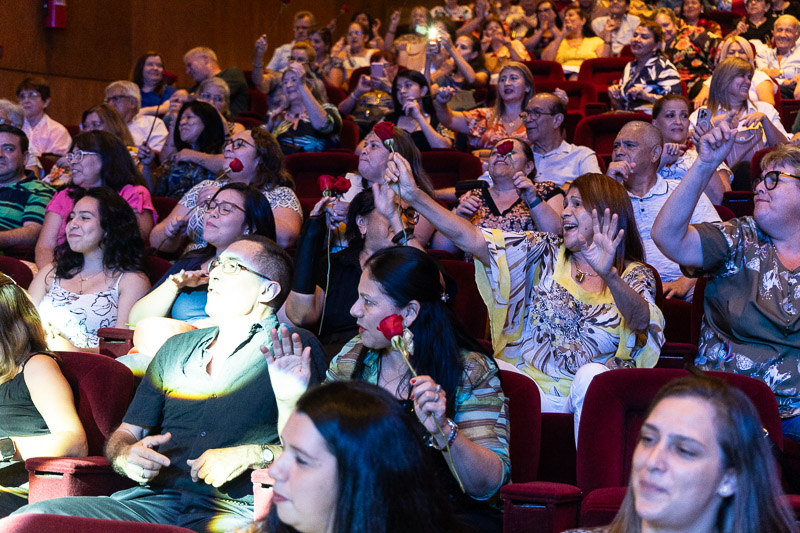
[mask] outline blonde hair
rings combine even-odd
[[[735,36],[733,37],[729,37],[724,40],[720,46],[717,56],[717,65],[721,64],[724,60],[728,59],[729,51],[732,45],[735,43],[740,45],[751,64],[754,64],[755,58],[755,52],[752,44],[741,36]]]
[[[46,351],[47,347],[44,330],[37,310],[27,293],[11,278],[0,272],[0,383],[5,383],[16,375],[19,367],[31,353]]]
[[[729,89],[735,77],[746,75],[752,76],[754,71],[753,65],[740,58],[732,57],[725,60],[714,70],[709,91],[708,107],[712,115],[716,115],[719,109],[728,110],[732,109],[729,93]]]
[[[193,56],[199,56],[204,57],[210,61],[218,64],[218,59],[216,53],[211,49],[207,47],[200,46],[191,49],[184,54],[183,59],[185,61],[189,58]]]

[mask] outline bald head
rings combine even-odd
[[[661,132],[656,127],[649,123],[638,121],[634,121],[626,124],[620,131],[615,139],[612,157],[614,162],[626,162],[634,179],[626,181],[626,187],[635,186],[641,179],[645,183],[654,183],[655,181],[662,151],[663,139]]]
[[[639,121],[633,121],[626,124],[619,132],[618,137],[622,136],[639,138],[639,140],[649,148],[658,147],[663,147],[663,137],[659,129],[650,123]]]

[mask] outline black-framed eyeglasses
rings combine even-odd
[[[232,138],[225,142],[223,146],[223,151],[229,147],[234,150],[238,150],[242,148],[242,147],[246,145],[255,148],[255,145],[242,138]]]
[[[207,212],[211,212],[218,208],[221,216],[226,216],[232,213],[235,209],[246,213],[244,209],[230,202],[225,201],[221,201],[210,199],[205,202],[204,206]]]
[[[544,115],[548,116],[552,116],[556,113],[544,111],[537,109],[533,109],[529,110],[525,110],[521,111],[520,116],[524,122],[529,118],[534,119],[538,119]]]
[[[762,176],[752,179],[752,185],[753,191],[763,180],[766,190],[771,190],[775,189],[781,176],[787,177],[800,180],[800,177],[776,170],[765,172]]]
[[[251,273],[267,280],[272,281],[268,277],[232,259],[225,259],[215,258],[209,265],[209,273],[217,267],[221,268],[223,273],[228,274],[237,275],[241,270]]]

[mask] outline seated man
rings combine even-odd
[[[787,99],[794,99],[796,94],[800,95],[800,91],[797,90],[797,84],[800,79],[800,46],[797,41],[800,37],[800,21],[792,15],[782,15],[775,22],[773,33],[774,48],[763,48],[756,58],[757,67],[771,77],[779,84],[782,98]]]
[[[0,124],[0,249],[20,245],[31,246],[35,245],[42,227],[46,207],[54,194],[54,190],[42,183],[32,174],[26,175],[25,163],[29,145],[27,137],[21,129],[8,124]]]
[[[537,93],[528,103],[523,113],[523,118],[526,129],[527,139],[533,150],[536,169],[536,181],[552,181],[561,186],[565,185],[581,175],[588,173],[600,173],[597,157],[590,148],[567,143],[565,139],[565,121],[567,112],[561,99],[552,93]]]
[[[229,246],[210,266],[207,311],[218,327],[192,331],[171,337],[154,357],[120,427],[109,437],[105,452],[116,471],[140,484],[107,497],[71,497],[45,501],[23,507],[18,513],[35,512],[176,525],[202,532],[230,531],[253,522],[252,486],[248,470],[268,466],[281,451],[278,429],[278,408],[261,346],[272,346],[270,332],[279,326],[276,314],[291,287],[291,260],[286,252],[264,236],[248,235]],[[311,341],[314,379],[321,380],[326,366],[321,346],[314,336],[303,331],[303,344]],[[282,328],[284,338],[289,332]]]
[[[800,148],[783,144],[762,158],[760,175],[753,181],[756,194],[754,216],[734,219],[724,223],[691,224],[692,211],[716,168],[728,154],[735,142],[736,125],[721,120],[713,130],[702,137],[698,147],[699,157],[665,204],[653,227],[652,237],[667,257],[680,263],[687,275],[707,278],[704,305],[704,314],[696,365],[704,370],[729,371],[762,380],[774,391],[782,419],[784,437],[800,442],[800,373],[797,368],[800,357],[800,293],[797,282],[800,265],[800,220]]]
[[[630,6],[630,0],[609,0],[608,5],[608,16],[601,16],[593,19],[591,23],[591,27],[595,34],[600,37],[606,42],[611,43],[613,55],[618,56],[624,46],[630,44],[635,29],[640,23],[639,17],[628,14]]]
[[[612,160],[606,174],[622,183],[630,196],[637,227],[644,247],[646,262],[657,270],[662,280],[665,297],[691,300],[695,281],[682,275],[678,264],[665,257],[656,246],[651,236],[651,230],[653,223],[664,204],[680,182],[661,178],[657,174],[663,147],[663,138],[660,131],[652,125],[644,122],[635,121],[625,124],[615,139]],[[720,222],[719,215],[704,193],[692,214],[692,223],[711,222]]]
[[[5,124],[9,124],[22,130],[24,123],[24,112],[22,107],[4,98],[0,98],[0,123]],[[26,170],[30,170],[35,175],[41,177],[43,174],[43,167],[37,155],[32,152],[30,146],[26,156],[25,165]]]
[[[29,141],[30,149],[37,157],[45,153],[52,153],[64,156],[68,151],[71,144],[71,136],[64,126],[51,118],[44,112],[50,103],[50,86],[42,77],[26,77],[18,86],[16,90],[16,96],[23,109],[25,117],[24,124],[22,128]]]
[[[183,58],[186,68],[186,73],[195,80],[195,85],[188,91],[192,94],[196,92],[201,82],[210,77],[215,76],[226,81],[230,90],[230,116],[235,117],[249,108],[249,97],[246,79],[242,71],[237,67],[230,67],[224,70],[221,69],[215,52],[208,47],[197,47],[187,51]]]
[[[309,40],[309,29],[315,25],[315,19],[313,13],[309,11],[298,11],[294,16],[294,41],[278,46],[274,51],[271,59],[266,67],[268,70],[276,72],[282,70],[288,66],[289,61],[292,48],[295,44]],[[263,57],[266,52],[267,47],[266,36],[262,36],[263,42],[263,46],[259,44],[260,40],[256,44],[256,60],[253,65],[254,71],[263,67]]]
[[[122,80],[113,82],[106,87],[106,95],[105,102],[115,108],[120,114],[126,123],[137,148],[142,146],[146,142],[149,147],[158,152],[162,150],[167,139],[168,131],[164,123],[160,118],[149,115],[143,115],[139,112],[141,104],[141,95],[139,87],[133,82]]]

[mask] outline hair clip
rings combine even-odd
[[[445,292],[443,292],[440,297],[443,302],[446,303],[450,300],[450,296]]]

